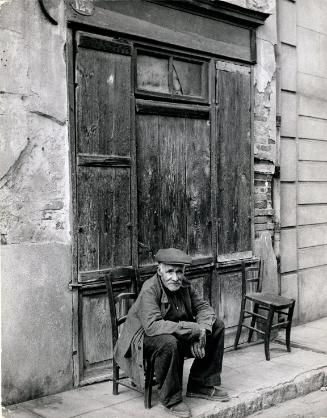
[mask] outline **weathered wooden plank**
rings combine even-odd
[[[186,201],[187,233],[187,247],[190,255],[199,254],[207,255],[212,254],[211,243],[211,232],[212,228],[211,213],[211,199],[210,164],[210,125],[206,121],[186,119],[185,126],[186,154],[185,158],[186,172],[186,193],[185,197]]]
[[[104,169],[98,169],[98,214],[99,236],[99,268],[103,268],[116,266],[131,265],[131,234],[130,199],[130,170],[121,168],[108,168]]]
[[[161,215],[161,210],[159,202],[159,198],[161,191],[160,179],[159,152],[159,133],[158,131],[159,117],[152,115],[138,115],[136,119],[137,153],[138,214],[138,237],[139,245],[138,249],[139,257],[139,264],[145,264],[154,262],[154,255],[160,247],[161,243],[160,223]]]
[[[320,246],[304,248],[299,249],[299,267],[300,269],[319,266],[327,264],[327,245],[322,245]]]
[[[105,293],[101,295],[87,296],[83,296],[81,309],[82,315],[82,324],[81,324],[83,340],[84,364],[84,368],[95,366],[99,363],[106,361],[112,358],[111,327],[108,300]]]
[[[98,203],[96,190],[98,185],[96,169],[85,167],[78,168],[77,177],[77,214],[78,250],[78,270],[90,270],[98,268]]]
[[[107,155],[102,155],[82,154],[77,155],[77,165],[80,166],[104,167],[131,167],[131,161],[130,157],[121,156]]]
[[[299,181],[327,181],[327,162],[307,162],[301,161],[299,162],[298,171]]]
[[[298,244],[299,248],[311,247],[321,245],[327,245],[327,224],[322,224],[320,225],[314,225],[302,227],[299,227],[298,232]],[[327,259],[326,262],[327,265]]]
[[[130,99],[131,57],[123,56],[106,52],[92,50],[79,47],[77,55],[77,87],[76,91],[77,111],[77,122],[78,142],[77,149],[78,153],[130,155]]]
[[[159,117],[160,179],[159,189],[160,189],[159,199],[161,208],[160,226],[161,232],[161,243],[163,247],[174,247],[186,249],[187,239],[187,225],[185,193],[185,119],[181,118]]]
[[[319,183],[310,182],[306,183],[299,183],[298,192],[298,200],[299,204],[306,204],[323,203],[327,203],[327,183]]]
[[[218,214],[220,225],[218,239],[219,254],[250,250],[251,246],[251,154],[250,128],[251,124],[250,105],[250,75],[237,71],[239,66],[235,65],[234,72],[221,70],[217,70],[217,94],[218,108],[217,115],[218,169],[218,183],[219,187],[218,198]]]
[[[298,223],[299,225],[303,225],[323,223],[327,222],[327,205],[304,205],[306,206],[299,205],[298,208]]]
[[[136,99],[136,110],[138,114],[149,114],[169,116],[173,116],[189,118],[204,119],[209,119],[210,108],[202,106],[196,105],[191,105],[172,103],[165,103],[148,100]]]
[[[311,161],[327,161],[327,141],[321,141],[301,139],[300,141],[299,139],[299,160],[306,161],[304,160]]]
[[[132,50],[131,46],[127,42],[123,43],[124,42],[119,42],[110,38],[98,35],[97,36],[79,32],[77,35],[77,46],[80,47],[102,51],[114,53],[122,55],[131,55]]]

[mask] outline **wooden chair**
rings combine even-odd
[[[266,360],[270,360],[269,342],[272,329],[281,328],[286,328],[286,343],[287,351],[291,352],[290,337],[292,321],[295,303],[295,299],[291,299],[269,293],[261,293],[264,267],[264,262],[262,259],[258,267],[246,267],[244,260],[241,265],[242,273],[242,297],[240,315],[238,327],[234,345],[236,351],[238,344],[242,329],[244,327],[249,329],[248,342],[251,342],[254,331],[264,336],[264,343]],[[247,283],[257,283],[256,292],[247,292]],[[258,273],[256,278],[248,278],[248,273],[255,271]],[[246,305],[247,301],[252,302],[253,310],[246,309]],[[274,325],[273,321],[275,312],[278,314],[278,321]],[[251,318],[251,325],[244,324],[244,319]],[[263,326],[262,329],[257,328],[255,324],[261,322]],[[258,309],[265,311],[268,315],[264,316]]]
[[[118,339],[119,333],[119,327],[123,325],[126,320],[128,311],[132,304],[136,299],[138,295],[138,274],[137,270],[131,267],[119,267],[111,270],[110,273],[105,275],[105,281],[109,302],[111,322],[112,346],[114,348]],[[147,409],[151,408],[152,388],[154,371],[152,359],[144,358],[145,374],[145,380],[144,403],[145,408]],[[114,358],[113,360],[113,394],[118,396],[118,385],[120,384],[133,389],[138,390],[134,384],[124,383],[129,378],[124,374],[120,376],[120,368]]]

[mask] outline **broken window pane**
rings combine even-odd
[[[168,58],[160,58],[152,56],[146,55],[138,55],[137,60],[137,85],[138,89],[156,92],[169,93],[168,78]]]
[[[202,96],[202,64],[188,62],[175,59],[173,61],[173,94],[196,96]]]

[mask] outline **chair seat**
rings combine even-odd
[[[264,305],[268,307],[273,306],[271,307],[276,307],[281,309],[290,306],[294,301],[294,299],[291,299],[283,297],[278,295],[266,293],[253,292],[251,293],[247,293],[245,297],[253,301],[257,301]]]

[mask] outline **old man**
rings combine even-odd
[[[191,257],[182,251],[174,248],[160,249],[155,257],[158,264],[157,274],[145,282],[137,299],[129,311],[125,325],[115,348],[115,358],[120,366],[131,378],[138,387],[144,387],[143,355],[150,356],[154,359],[154,367],[156,379],[158,383],[159,398],[161,403],[167,412],[173,415],[186,418],[191,416],[191,411],[182,398],[182,380],[184,356],[190,356],[195,357],[189,375],[186,396],[222,401],[229,400],[227,393],[218,388],[221,382],[221,374],[224,348],[224,323],[216,318],[214,311],[192,288],[189,282],[184,276],[185,266],[191,264]]]

